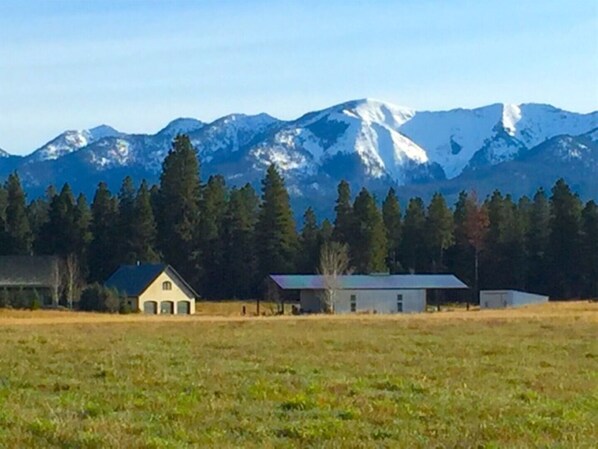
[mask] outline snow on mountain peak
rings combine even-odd
[[[101,139],[108,137],[115,137],[122,134],[113,128],[106,125],[102,125],[86,130],[70,130],[66,131],[47,143],[31,154],[28,158],[29,162],[48,160],[54,160],[73,152]]]

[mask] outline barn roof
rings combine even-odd
[[[0,287],[51,287],[55,282],[55,273],[54,266],[59,262],[56,256],[25,256],[0,256]]]
[[[469,287],[461,281],[456,276],[449,274],[408,274],[406,275],[342,275],[337,277],[337,281],[338,289],[373,289],[387,290],[398,289],[466,289]],[[283,289],[288,290],[320,290],[325,288],[326,284],[325,277],[321,275],[271,275],[272,280]]]
[[[107,287],[113,288],[123,293],[127,296],[138,296],[142,294],[160,274],[166,271],[175,280],[179,280],[179,287],[187,291],[192,297],[198,297],[197,293],[193,290],[185,280],[169,265],[160,263],[154,264],[122,265],[113,273],[105,283]]]

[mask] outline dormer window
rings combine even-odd
[[[165,290],[172,290],[172,283],[169,281],[164,281],[162,284],[162,289]]]

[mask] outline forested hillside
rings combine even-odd
[[[50,185],[45,196],[28,203],[17,174],[11,174],[0,191],[0,255],[51,254],[77,261],[83,282],[103,281],[121,264],[162,260],[171,264],[206,298],[251,298],[262,294],[264,278],[270,273],[313,273],[317,268],[321,245],[332,240],[348,244],[355,273],[367,273],[380,271],[427,273],[452,272],[473,287],[523,289],[562,298],[598,296],[598,205],[592,200],[584,204],[563,180],[557,181],[550,192],[539,189],[532,198],[524,197],[515,202],[508,193],[497,192],[486,198],[478,198],[475,192],[462,191],[456,204],[447,204],[442,194],[436,194],[428,204],[416,197],[401,205],[392,187],[380,202],[365,188],[353,195],[347,182],[339,183],[333,221],[319,221],[311,207],[304,211],[302,223],[295,223],[283,177],[273,164],[267,171],[258,194],[251,185],[228,188],[223,177],[216,175],[202,181],[196,153],[187,135],[178,135],[164,161],[158,185],[136,184],[127,176],[117,194],[110,192],[105,183],[100,183],[92,199],[79,195],[76,199],[67,183],[58,190]]]

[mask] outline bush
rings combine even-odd
[[[120,310],[122,301],[120,295],[116,290],[105,287],[96,283],[89,286],[82,291],[79,306],[80,310],[115,313]]]
[[[11,306],[10,296],[7,288],[5,286],[0,292],[0,308],[3,308]]]

